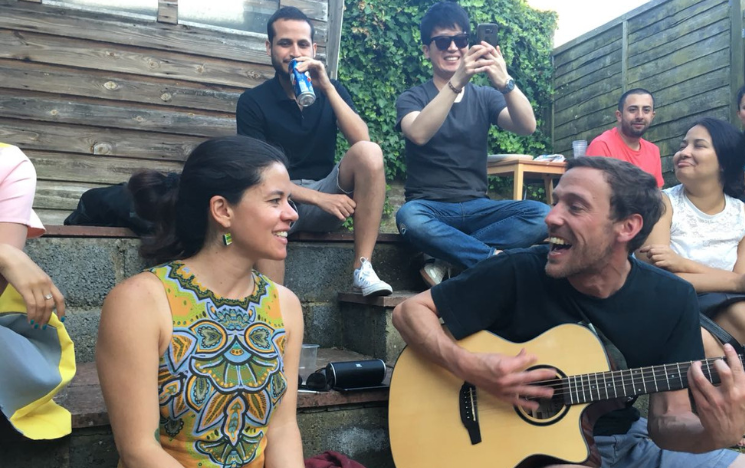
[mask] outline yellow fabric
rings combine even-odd
[[[64,386],[68,384],[75,374],[76,368],[73,343],[59,318],[53,313],[47,326],[56,330],[61,349],[61,358],[59,364],[59,369],[61,380],[55,388],[43,397],[32,402],[16,411],[9,419],[13,426],[26,437],[36,440],[60,438],[71,433],[71,413],[51,400]],[[25,312],[26,306],[21,296],[12,285],[8,285],[5,291],[0,298],[0,313],[12,313]]]

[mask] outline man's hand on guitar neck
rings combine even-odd
[[[492,353],[472,353],[461,348],[462,352],[457,363],[459,377],[481,389],[488,391],[503,400],[517,406],[530,410],[538,409],[538,403],[533,399],[542,398],[550,398],[553,394],[553,388],[535,385],[539,382],[556,378],[556,371],[548,369],[525,370],[536,362],[537,358],[533,355],[529,354],[523,349],[515,356]]]
[[[694,362],[688,373],[690,389],[694,399],[699,419],[716,447],[726,447],[733,446],[739,442],[745,432],[745,374],[741,361],[731,344],[724,345],[726,363],[722,360],[716,360],[713,365],[720,378],[721,384],[717,387],[712,385],[702,369],[702,362]]]

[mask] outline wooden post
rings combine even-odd
[[[622,79],[621,77],[622,85],[622,92],[628,91],[628,51],[629,47],[628,32],[628,20],[624,19],[622,22],[622,47],[621,68]]]
[[[730,106],[729,120],[739,129],[740,123],[737,113],[739,103],[735,102],[738,89],[745,84],[745,61],[743,57],[745,49],[743,42],[745,39],[745,32],[743,29],[743,0],[729,1],[730,7],[731,34],[730,47],[730,97],[729,102]]]
[[[327,54],[327,69],[331,78],[336,79],[338,75],[338,68],[343,17],[344,5],[344,0],[329,0],[328,9],[329,13],[328,34],[326,54]]]
[[[157,21],[163,23],[174,24],[178,24],[178,0],[158,0],[158,12]]]

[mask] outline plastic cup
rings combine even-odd
[[[317,369],[317,353],[319,346],[318,344],[303,344],[302,346],[299,365],[299,374],[304,383],[310,374],[311,374]]]
[[[576,140],[572,142],[573,154],[574,157],[580,157],[585,156],[587,147],[587,141],[585,140]]]

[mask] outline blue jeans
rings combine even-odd
[[[549,206],[537,201],[517,201],[507,200],[497,201],[486,198],[481,198],[459,203],[455,203],[424,200],[413,200],[406,203],[401,207],[396,216],[397,227],[402,236],[416,248],[431,256],[468,269],[492,255],[496,249],[506,249],[528,247],[547,238],[547,230],[544,219],[550,210]]]

